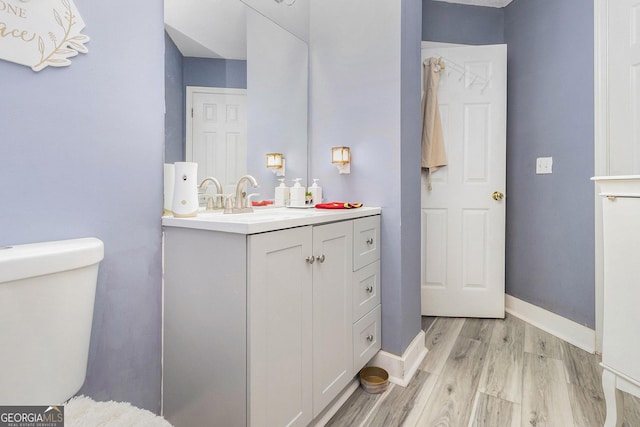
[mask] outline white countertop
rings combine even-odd
[[[381,207],[365,207],[350,209],[317,209],[313,208],[305,209],[288,208],[284,207],[278,208],[267,207],[265,208],[255,208],[254,213],[236,214],[225,214],[221,211],[212,213],[202,212],[196,217],[190,218],[177,218],[168,215],[162,217],[162,225],[166,227],[177,227],[245,234],[253,234],[295,227],[352,219],[381,214]]]
[[[626,197],[636,198],[640,197],[640,175],[625,175],[621,176],[602,176],[590,178],[594,181],[599,184],[600,194],[601,196],[610,197],[619,197],[628,198]]]

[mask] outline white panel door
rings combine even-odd
[[[187,120],[186,161],[198,162],[198,182],[209,176],[217,178],[223,186],[225,193],[234,193],[237,179],[246,173],[247,123],[246,89],[239,89],[187,87]]]
[[[640,174],[640,0],[616,0],[607,3],[609,18],[608,62],[609,90],[609,115],[610,175],[623,175]]]
[[[422,315],[504,318],[504,291],[505,203],[506,133],[506,45],[488,46],[422,48],[422,60],[441,56],[447,65],[441,76],[438,94],[448,165],[432,174],[432,190],[428,191],[424,172],[422,187]]]

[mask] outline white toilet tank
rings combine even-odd
[[[71,397],[81,388],[85,379],[93,315],[98,266],[104,255],[104,248],[101,240],[94,238],[68,240],[20,245],[0,249],[0,405],[46,405],[62,403]]]

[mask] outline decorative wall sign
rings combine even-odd
[[[89,41],[89,37],[80,33],[85,25],[75,5],[72,0],[0,0],[0,58],[12,62],[31,67],[35,71],[39,71],[48,66],[62,67],[71,65],[70,58],[81,52],[87,54],[88,50],[84,44]]]

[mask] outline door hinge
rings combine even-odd
[[[192,107],[191,112],[191,116],[193,119],[194,115],[194,110]]]

